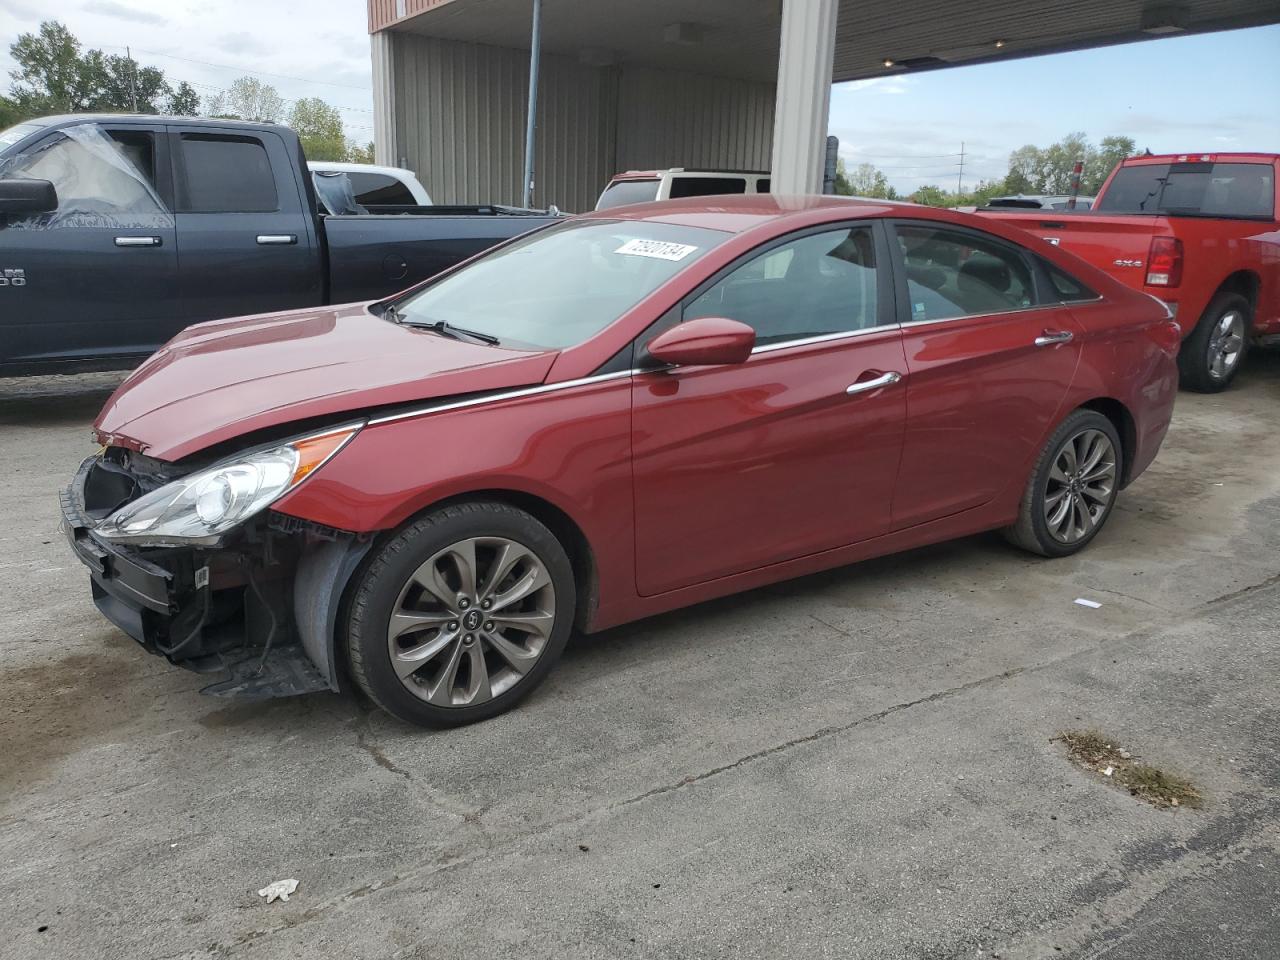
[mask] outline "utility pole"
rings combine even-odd
[[[130,48],[126,45],[126,52],[129,63],[129,74],[130,90],[132,109],[134,113],[138,112],[136,81],[136,64],[132,58]]]
[[[965,146],[962,140],[960,155],[959,168],[957,183],[957,197],[962,193],[962,182],[965,154]]]
[[[533,0],[530,63],[528,110],[527,114],[523,182],[523,192],[522,205],[528,209],[532,201],[534,181],[534,157],[537,102],[537,90],[539,70],[541,31],[541,0]]]

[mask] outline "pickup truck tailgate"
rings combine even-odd
[[[1141,290],[1145,281],[1145,270],[1152,237],[1159,235],[1172,235],[1173,231],[1165,218],[1146,216],[1112,216],[1089,213],[1055,217],[1044,213],[990,213],[982,211],[986,215],[1009,222],[1068,251],[1129,286]]]

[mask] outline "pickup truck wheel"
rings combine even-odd
[[[1098,534],[1110,516],[1118,490],[1123,466],[1122,444],[1111,421],[1096,411],[1080,409],[1071,413],[1048,440],[1029,479],[1021,502],[1017,522],[1002,532],[1010,542],[1031,552],[1050,557],[1064,557],[1078,552]]]
[[[567,642],[574,618],[575,584],[567,553],[551,531],[531,515],[501,502],[455,504],[427,514],[395,535],[373,557],[355,583],[347,619],[347,647],[352,676],[363,692],[389,713],[416,725],[443,727],[472,723],[505,711],[537,687],[551,670]]]
[[[1180,379],[1182,387],[1199,392],[1212,393],[1225,389],[1236,376],[1246,351],[1252,318],[1252,308],[1247,298],[1237,293],[1220,293],[1213,298],[1190,336],[1184,341],[1179,356]]]

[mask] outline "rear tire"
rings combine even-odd
[[[1082,550],[1100,531],[1110,516],[1123,474],[1123,450],[1117,431],[1109,419],[1094,410],[1077,409],[1067,417],[1048,440],[1028,480],[1015,524],[1001,531],[1009,542],[1031,552],[1048,557],[1064,557]]]
[[[1225,389],[1237,375],[1247,349],[1252,322],[1252,308],[1248,299],[1238,293],[1222,292],[1213,298],[1191,334],[1183,343],[1178,360],[1182,388],[1210,394]]]
[[[347,648],[352,676],[359,688],[384,710],[408,722],[431,727],[459,726],[491,717],[512,707],[542,683],[563,651],[573,625],[576,597],[572,567],[563,546],[545,525],[519,509],[501,502],[458,503],[432,512],[399,531],[377,551],[358,577],[347,609]]]

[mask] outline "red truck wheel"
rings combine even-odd
[[[1237,374],[1246,351],[1252,318],[1252,308],[1248,299],[1240,294],[1225,292],[1217,295],[1212,299],[1191,335],[1184,341],[1179,356],[1180,383],[1184,388],[1198,392],[1211,393],[1225,389]]]

